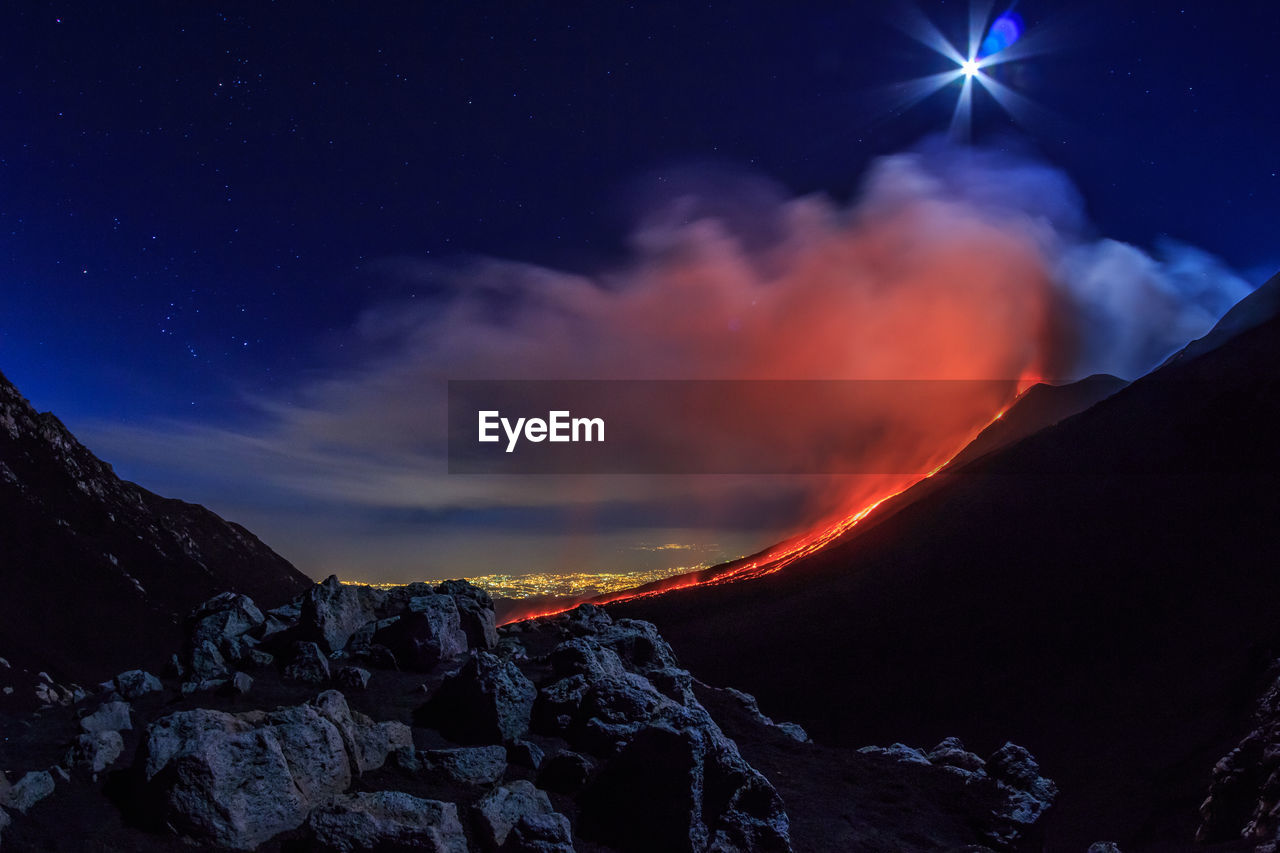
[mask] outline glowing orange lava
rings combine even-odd
[[[845,515],[832,522],[821,523],[809,532],[777,544],[760,556],[722,570],[714,569],[677,576],[636,589],[613,593],[565,606],[513,619],[504,624],[553,616],[573,609],[583,602],[600,605],[646,598],[696,586],[712,586],[759,578],[776,572],[828,546],[855,528],[884,503],[939,473],[982,431],[1003,417],[1012,405],[1011,403],[999,411],[981,428],[977,430],[953,453],[926,473],[913,478],[905,485],[881,495],[852,514]],[[1023,378],[1018,384],[1014,403],[1029,388],[1039,382],[1038,378]]]

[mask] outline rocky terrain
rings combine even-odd
[[[593,851],[757,851],[1012,850],[1034,842],[1037,822],[1058,793],[1025,749],[1008,743],[984,759],[951,737],[926,752],[900,745],[841,751],[813,744],[798,725],[772,722],[746,693],[701,684],[684,669],[655,627],[587,604],[560,616],[496,629],[490,597],[464,581],[383,589],[341,584],[332,577],[280,607],[263,611],[245,594],[221,593],[193,609],[165,672],[126,671],[66,705],[52,701],[11,725],[0,753],[0,848],[116,851],[186,849],[280,850]]]
[[[87,684],[104,674],[133,666],[156,667],[180,637],[180,618],[198,603],[228,588],[274,606],[303,591],[312,582],[245,529],[199,506],[161,497],[121,479],[77,440],[53,414],[37,412],[2,375],[0,378],[0,575],[5,591],[0,598],[0,648],[10,668],[8,683],[22,682],[23,689],[0,697],[0,713],[37,683]],[[69,699],[77,689],[69,686],[64,695]]]

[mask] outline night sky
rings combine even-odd
[[[686,192],[720,195],[747,175],[772,182],[793,197],[822,194],[848,204],[872,160],[908,149],[948,126],[958,83],[906,111],[890,108],[886,88],[951,66],[891,24],[892,3],[337,3],[221,4],[8,3],[3,9],[0,102],[0,368],[40,410],[52,410],[124,475],[158,491],[205,503],[245,523],[312,574],[316,530],[295,524],[298,517],[346,519],[351,550],[384,541],[400,567],[431,533],[563,526],[557,513],[416,505],[414,500],[355,502],[258,485],[260,472],[209,459],[189,469],[155,437],[209,428],[251,436],[266,412],[305,401],[318,384],[386,356],[362,325],[378,306],[449,298],[451,266],[494,257],[588,275],[620,263],[642,213]],[[1280,8],[1270,3],[1027,2],[1015,10],[1046,51],[992,72],[1045,111],[1016,122],[983,91],[974,98],[974,141],[997,148],[1013,146],[1070,175],[1097,234],[1151,249],[1167,237],[1208,252],[1253,286],[1280,267],[1275,227],[1280,206],[1280,88],[1274,71]],[[968,5],[925,1],[920,9],[953,41],[962,44]],[[470,551],[456,543],[448,559],[466,561]],[[357,568],[368,578],[379,573],[375,560]],[[502,568],[500,556],[485,555],[485,569]],[[752,539],[722,541],[730,552]]]

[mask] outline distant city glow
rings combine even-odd
[[[495,574],[473,576],[465,578],[495,598],[516,599],[547,596],[552,597],[596,596],[617,593],[676,575],[685,574],[709,568],[710,564],[666,567],[659,569],[633,571],[567,572],[544,572],[519,575]],[[361,584],[386,589],[405,585],[403,583],[366,583],[359,581],[342,581],[347,584]],[[423,579],[425,583],[435,585],[447,579],[443,578]],[[661,546],[667,549],[680,546]]]

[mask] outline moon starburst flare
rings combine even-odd
[[[1040,51],[1023,36],[1024,30],[1022,19],[1010,9],[991,19],[992,3],[977,0],[970,8],[969,29],[965,50],[960,50],[916,7],[910,8],[899,27],[914,39],[954,64],[954,69],[911,81],[903,88],[911,94],[907,105],[916,103],[956,82],[960,84],[951,124],[951,133],[958,138],[967,141],[971,132],[975,81],[1016,121],[1023,122],[1036,111],[1034,102],[993,77],[992,70],[997,66],[1028,57]]]

